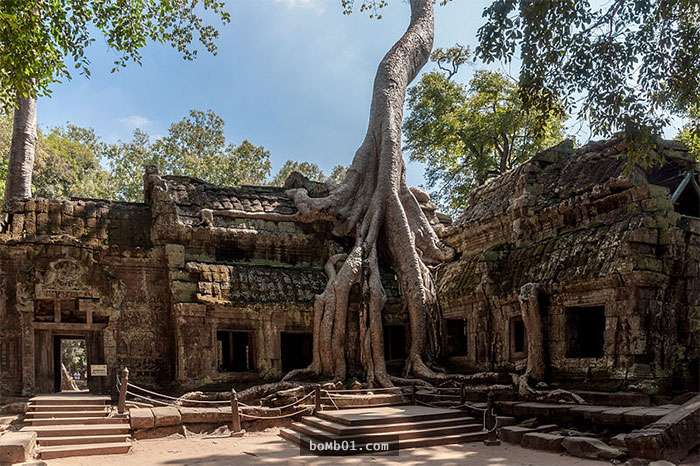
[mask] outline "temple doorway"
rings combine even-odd
[[[88,368],[88,355],[86,342],[85,338],[76,336],[54,336],[54,392],[71,392],[84,391],[88,390],[87,374]]]

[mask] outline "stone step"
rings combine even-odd
[[[365,409],[351,409],[340,411],[329,411],[316,413],[316,416],[325,420],[352,426],[382,425],[409,422],[415,422],[442,419],[450,419],[464,417],[464,412],[459,410],[447,409],[422,408],[414,406],[409,410],[405,412],[401,412],[400,408],[395,410],[389,408],[384,411],[375,408]]]
[[[111,402],[111,398],[107,396],[87,395],[59,395],[42,395],[34,397],[29,400],[30,404],[37,405],[77,405],[75,404],[84,405],[104,405]]]
[[[436,446],[439,445],[458,444],[482,441],[486,439],[488,433],[482,432],[475,432],[452,435],[416,438],[400,441],[392,441],[386,443],[387,451],[402,449]],[[310,438],[298,432],[288,429],[281,429],[280,436],[300,446],[305,443],[308,445]],[[368,452],[354,451],[355,454],[369,453],[376,454],[381,452]],[[347,452],[349,455],[353,452]]]
[[[342,441],[346,440],[358,443],[401,441],[410,440],[419,438],[442,437],[478,432],[482,430],[482,424],[464,424],[449,426],[419,429],[411,428],[402,431],[365,433],[354,435],[345,435],[339,436],[327,431],[308,425],[301,423],[292,423],[290,429],[298,432],[305,436],[323,441],[330,441],[335,440]]]
[[[74,412],[87,411],[91,411],[103,409],[107,409],[110,407],[107,405],[94,405],[96,404],[88,405],[76,404],[62,405],[53,405],[49,404],[45,405],[40,405],[29,403],[27,408],[28,412],[46,412],[67,411]]]
[[[43,447],[38,448],[38,458],[44,460],[80,456],[110,455],[111,454],[124,454],[129,452],[131,448],[131,444],[126,442],[117,442],[113,443],[92,444],[84,445],[71,445]]]
[[[574,392],[583,398],[588,403],[594,405],[606,405],[618,407],[648,407],[651,403],[650,396],[644,393],[632,392],[606,392],[582,390],[574,390]]]
[[[356,435],[380,432],[393,432],[409,430],[413,428],[418,429],[423,429],[468,424],[478,422],[472,417],[466,416],[454,418],[421,421],[407,422],[400,422],[392,424],[361,426],[349,426],[336,422],[327,420],[314,416],[302,417],[302,423],[304,423],[337,435]]]
[[[109,434],[107,435],[91,435],[69,436],[41,437],[37,439],[39,446],[52,446],[75,445],[109,443],[116,443],[125,442],[130,439],[130,434]]]
[[[106,417],[109,413],[109,411],[105,409],[100,410],[70,411],[30,411],[25,414],[25,419],[54,418],[79,418],[102,417]]]
[[[128,424],[128,418],[124,417],[106,417],[81,417],[77,418],[73,417],[49,418],[33,418],[25,419],[25,422],[34,426],[56,426],[61,425],[92,424]]]
[[[95,424],[89,425],[82,424],[42,426],[33,426],[23,427],[20,431],[31,431],[36,432],[38,438],[49,437],[82,436],[104,435],[127,434],[130,432],[130,426],[127,422],[122,424]]]

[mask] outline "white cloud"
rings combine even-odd
[[[126,126],[131,130],[137,129],[138,128],[142,129],[152,124],[152,121],[146,117],[141,115],[131,115],[119,119],[120,123]]]
[[[328,0],[274,0],[275,3],[282,5],[289,9],[296,8],[304,8],[314,10],[318,14],[322,14],[325,10],[326,4]]]

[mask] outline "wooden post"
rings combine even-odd
[[[460,387],[460,405],[464,405],[466,402],[466,381],[462,380]]]
[[[486,446],[497,446],[501,444],[500,440],[498,439],[497,424],[497,417],[495,412],[494,395],[494,391],[489,391],[487,395],[487,403],[484,428],[487,430],[487,439],[483,440]]]
[[[411,399],[411,404],[414,405],[416,404],[416,396],[417,388],[415,383],[412,384]]]
[[[237,433],[241,431],[241,423],[237,395],[235,389],[231,389],[231,402],[232,424],[232,434]]]
[[[129,376],[129,371],[127,367],[124,367],[121,372],[118,403],[117,409],[119,414],[124,414],[126,410],[126,393],[128,384]]]
[[[314,413],[315,414],[320,411],[321,411],[321,388],[319,384],[318,384],[314,386],[315,400],[315,405],[313,414]]]

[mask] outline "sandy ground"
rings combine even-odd
[[[399,456],[365,456],[322,458],[299,455],[299,448],[278,437],[276,428],[264,432],[250,433],[241,438],[214,438],[164,439],[137,441],[129,454],[98,457],[67,458],[47,461],[49,466],[113,466],[182,465],[229,465],[278,464],[311,465],[362,464],[391,465],[395,464],[410,465],[508,466],[602,466],[608,463],[582,459],[557,454],[531,450],[508,444],[488,448],[481,443],[439,446],[401,451]]]

